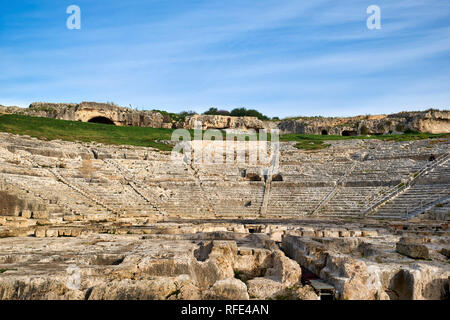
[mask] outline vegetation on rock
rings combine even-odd
[[[148,147],[152,147],[162,151],[168,151],[172,150],[172,146],[161,141],[170,141],[174,129],[125,126],[114,126],[103,124],[52,119],[48,118],[34,117],[20,115],[4,114],[0,116],[0,131],[21,135],[27,135],[44,140],[54,140],[59,139],[65,141],[95,142],[113,145],[127,145]],[[389,141],[406,141],[423,139],[448,137],[450,134],[433,134],[411,132],[403,134],[364,136],[313,135],[311,134],[288,134],[280,135],[280,141],[298,141],[296,148],[307,150],[318,150],[331,146],[324,141],[355,139],[375,139]],[[271,137],[269,133],[267,139],[270,141]],[[190,130],[192,137],[194,130]]]

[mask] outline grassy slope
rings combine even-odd
[[[148,128],[140,127],[123,127],[101,124],[70,121],[25,116],[21,115],[0,115],[0,131],[14,134],[27,135],[45,140],[52,140],[59,139],[67,141],[77,141],[88,142],[93,141],[106,144],[152,147],[165,151],[170,151],[172,146],[157,142],[161,140],[170,140],[173,130],[169,129]],[[329,146],[325,141],[334,140],[363,139],[377,139],[391,141],[405,141],[430,138],[450,137],[450,134],[433,134],[411,133],[412,134],[373,136],[360,136],[348,137],[329,135],[325,136],[319,135],[295,134],[280,135],[280,141],[298,141],[296,147],[300,149],[309,150],[316,150],[325,148]]]
[[[150,147],[154,147],[160,150],[169,151],[173,148],[168,145],[157,142],[160,140],[170,140],[173,129],[162,129],[138,127],[123,127],[101,124],[59,120],[18,115],[2,115],[0,118],[0,131],[22,135],[27,135],[45,140],[52,140],[59,139],[67,141],[77,141],[88,142],[93,141],[106,144],[119,145],[128,145]]]
[[[325,141],[340,140],[363,139],[376,139],[386,141],[407,141],[433,138],[437,138],[450,137],[450,134],[439,134],[417,133],[409,133],[407,134],[394,135],[366,136],[349,136],[327,135],[320,135],[298,134],[288,134],[280,136],[280,141],[298,141],[296,147],[300,149],[311,150],[317,150],[325,148],[331,145],[324,143]]]

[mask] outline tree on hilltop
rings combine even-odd
[[[226,110],[218,110],[217,108],[211,107],[210,109],[203,113],[203,115],[216,115],[229,116],[230,114],[230,112]]]

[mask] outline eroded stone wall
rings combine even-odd
[[[343,136],[360,135],[373,135],[393,133],[401,133],[408,130],[427,133],[450,133],[450,111],[429,110],[421,112],[404,112],[390,115],[370,116],[362,116],[346,118],[329,118],[303,119],[284,121],[279,122],[278,126],[282,133],[287,134],[292,133],[343,135]]]
[[[139,111],[121,107],[107,103],[83,102],[79,104],[67,103],[46,103],[39,102],[31,104],[29,108],[7,107],[0,106],[0,113],[11,113],[26,114],[31,116],[46,117],[58,119],[87,122],[99,117],[110,120],[113,124],[123,126],[136,126],[160,128],[179,128],[194,129],[196,121],[202,122],[202,130],[210,129],[231,130],[254,130],[258,131],[264,129],[268,131],[279,129],[281,134],[303,133],[307,134],[352,136],[357,135],[377,135],[393,133],[402,133],[408,130],[427,133],[450,133],[450,111],[430,110],[414,112],[404,112],[388,115],[359,116],[344,118],[332,118],[320,117],[281,121],[262,121],[255,117],[237,117],[217,115],[197,115],[186,117],[184,122],[171,121],[167,116],[155,111]]]

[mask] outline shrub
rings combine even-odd
[[[417,134],[420,133],[411,129],[407,129],[403,132],[406,134]]]
[[[361,127],[361,133],[362,135],[366,135],[370,133],[369,132],[368,128],[364,125]]]
[[[171,121],[178,122],[184,122],[186,118],[186,117],[191,116],[197,114],[195,111],[183,111],[179,113],[171,113],[166,111],[154,109],[152,111],[161,113],[162,114],[164,118],[164,122],[173,122]]]
[[[238,116],[242,117],[243,116],[256,117],[260,120],[269,120],[269,118],[258,111],[253,109],[239,108],[234,108],[230,113],[231,116]]]
[[[216,108],[211,107],[210,109],[203,113],[203,115],[218,115],[229,116],[230,114],[230,112],[226,110],[219,110]]]

